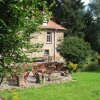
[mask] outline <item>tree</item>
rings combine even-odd
[[[82,2],[80,1],[82,0],[55,0],[55,3],[54,0],[46,0],[48,5],[51,5],[53,2],[53,5],[50,10],[51,10],[51,11],[53,14],[54,20],[59,24],[63,26],[67,29],[67,35],[77,36],[82,37],[84,36],[83,31],[84,26],[83,19],[83,11],[82,11],[84,7]]]
[[[85,37],[85,41],[89,42],[93,50],[94,50],[94,46],[92,45],[95,39],[94,37],[95,37],[97,29],[96,23],[93,17],[92,12],[88,10],[88,11],[84,13],[83,19],[84,23],[84,29]]]
[[[94,2],[89,4],[89,7],[86,12],[84,12],[83,20],[84,24],[84,29],[85,37],[85,41],[89,42],[93,50],[98,51],[96,52],[100,53],[100,27],[99,29],[100,25],[100,19],[97,13],[95,12],[99,10],[100,9],[96,10],[95,6],[94,8],[93,5],[96,6],[95,4],[97,3],[93,3],[97,0],[94,0]]]
[[[24,51],[23,48],[27,51],[34,51],[38,50],[35,48],[39,46],[38,45],[34,47],[34,45],[30,45],[29,41],[30,37],[30,34],[36,32],[38,30],[37,26],[43,22],[44,18],[42,15],[40,8],[41,7],[47,14],[48,12],[48,10],[46,6],[46,2],[41,0],[0,0],[0,80],[0,85],[7,72],[11,72],[13,68],[15,63],[24,62],[28,60],[29,60]],[[14,64],[13,65],[13,66],[10,65]]]
[[[95,16],[98,17],[100,17],[100,0],[90,0],[89,7],[90,5],[90,8]]]
[[[77,37],[67,37],[62,41],[60,41],[62,42],[58,45],[57,50],[61,55],[63,57],[64,57],[67,62],[71,61],[73,63],[77,63],[78,64],[82,62],[83,61],[85,61],[88,56],[91,55],[92,52],[91,49],[90,45],[81,38]]]
[[[97,30],[96,30],[92,40],[92,45],[93,49],[99,53],[100,53],[100,18],[99,16],[96,20],[96,26]],[[94,41],[94,42],[93,43],[93,41]]]

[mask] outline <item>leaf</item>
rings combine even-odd
[[[4,25],[6,27],[7,27],[6,23],[1,19],[0,18],[0,23]]]

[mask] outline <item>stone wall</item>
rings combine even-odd
[[[51,58],[53,62],[54,60],[54,51],[55,53],[55,61],[62,61],[60,62],[64,61],[62,57],[60,55],[56,50],[56,48],[59,43],[59,41],[57,40],[65,38],[64,37],[64,32],[62,31],[56,30],[58,31],[50,30],[44,30],[39,33],[35,33],[30,36],[34,38],[31,38],[30,40],[31,45],[32,44],[36,43],[40,43],[43,44],[43,47],[42,47],[40,52],[35,52],[31,54],[30,53],[30,57],[44,57],[44,52],[45,50],[49,50],[49,55]],[[52,42],[51,43],[47,43],[47,31],[50,32],[52,32]],[[55,43],[55,47],[54,45]],[[55,48],[55,52],[54,50]]]

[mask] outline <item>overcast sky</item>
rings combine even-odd
[[[82,0],[82,2],[86,2],[83,4],[87,5],[88,4],[90,0]]]

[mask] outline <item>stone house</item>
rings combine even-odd
[[[57,52],[56,48],[59,43],[59,39],[63,39],[64,37],[64,33],[66,30],[65,28],[59,25],[52,20],[47,21],[49,22],[45,21],[44,21],[42,25],[40,26],[41,28],[41,32],[34,34],[32,35],[36,38],[31,38],[30,41],[30,43],[39,43],[43,44],[43,45],[40,52],[35,52],[30,55],[31,57],[35,57],[39,59],[45,59],[45,61],[50,61],[54,62],[57,61],[62,62],[64,61],[63,56],[62,58],[58,52]]]

